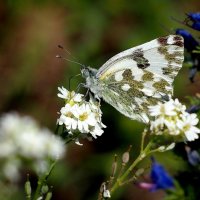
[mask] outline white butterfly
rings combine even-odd
[[[184,58],[183,54],[184,52],[183,37],[176,35],[170,35],[165,37],[161,37],[139,46],[131,48],[116,55],[110,59],[98,70],[88,67],[83,67],[81,70],[82,76],[87,79],[85,86],[90,89],[90,91],[94,93],[97,98],[102,98],[120,112],[129,118],[141,121],[145,123],[149,123],[148,110],[148,106],[157,104],[159,102],[167,101],[173,93],[173,88],[172,84],[176,75],[182,66]]]

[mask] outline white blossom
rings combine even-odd
[[[81,94],[76,94],[74,91],[70,92],[66,89],[63,87],[62,88],[58,87],[58,89],[60,92],[59,94],[58,92],[58,97],[59,97],[66,100],[72,100],[72,98],[74,102],[81,102],[83,97],[83,95]]]
[[[72,106],[69,104],[67,104],[63,107],[62,107],[60,111],[61,115],[59,119],[58,118],[57,122],[59,125],[63,125],[63,124],[65,125],[67,130],[72,131],[70,130],[75,130],[77,128],[78,124],[78,123],[77,119],[75,119],[73,114],[75,109],[77,109],[76,106],[78,104],[76,104]]]
[[[200,133],[200,129],[196,127],[199,121],[196,114],[190,114],[186,112],[186,107],[179,102],[178,99],[172,100],[174,99],[170,99],[168,102],[162,103],[158,103],[158,105],[152,106],[149,107],[150,116],[154,117],[155,118],[150,124],[150,129],[153,133],[154,134],[158,135],[167,134],[173,136],[181,137],[183,140],[192,141],[199,138],[198,133]]]
[[[97,136],[101,136],[102,135],[104,131],[103,130],[106,126],[101,122],[102,113],[100,109],[100,102],[96,101],[91,95],[89,101],[89,102],[85,100],[84,99],[82,94],[76,93],[72,91],[73,92],[70,92],[63,87],[62,88],[58,88],[58,89],[61,93],[58,94],[59,97],[65,99],[65,103],[64,107],[61,108],[60,112],[60,116],[57,121],[58,125],[64,125],[69,134],[73,134],[78,132],[82,134],[82,136],[87,137],[89,140],[91,135],[93,138],[97,138]],[[79,145],[82,145],[77,138],[74,142]]]
[[[40,128],[36,121],[30,117],[25,116],[21,116],[16,113],[9,113],[3,115],[0,119],[0,160],[3,160],[5,164],[4,168],[10,169],[11,172],[7,174],[5,172],[5,176],[14,180],[18,177],[16,172],[20,167],[23,163],[24,160],[26,160],[34,166],[34,163],[36,163],[51,159],[58,159],[63,157],[65,152],[65,147],[63,141],[59,137],[52,134],[52,132],[45,128]],[[12,156],[12,160],[18,160],[15,162],[11,162],[10,159]],[[8,177],[9,174],[15,174],[17,175],[11,175]],[[18,166],[15,166],[17,162]]]
[[[75,110],[73,114],[77,118],[78,122],[78,130],[79,128],[80,132],[85,133],[89,132],[89,126],[95,127],[94,126],[96,125],[97,121],[95,117],[95,115],[92,111],[89,105],[90,104],[83,104]]]
[[[20,170],[21,163],[19,159],[15,158],[11,157],[13,158],[10,158],[6,161],[5,162],[3,166],[2,171],[5,177],[6,178],[11,181],[13,182],[17,181],[20,177],[19,168]]]
[[[163,117],[167,115],[172,116],[176,115],[176,111],[175,113],[174,108],[173,103],[172,105],[170,101],[168,102],[167,102],[164,104],[163,104],[159,102],[158,105],[153,106],[149,106],[149,110],[151,114],[151,116],[163,116]]]
[[[199,138],[198,133],[200,133],[200,129],[195,126],[197,125],[199,120],[198,119],[194,113],[192,114],[186,113],[188,114],[182,115],[182,120],[179,120],[177,124],[178,128],[185,133],[185,135],[188,141],[192,141]]]

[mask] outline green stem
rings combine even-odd
[[[55,132],[56,136],[58,133],[59,127],[61,127],[57,124],[56,127]]]
[[[65,140],[65,144],[67,144],[76,139],[79,137],[80,133],[75,133],[77,134],[73,133],[73,135],[72,135]]]
[[[56,160],[54,161],[53,162],[50,167],[48,172],[38,180],[38,182],[35,194],[33,200],[36,200],[40,197],[41,193],[40,195],[42,187],[46,182],[51,173],[54,168],[55,165],[57,161]]]
[[[149,142],[145,149],[141,152],[140,153],[139,155],[131,165],[125,172],[122,176],[118,178],[116,182],[113,186],[111,190],[111,193],[113,193],[118,187],[122,185],[124,181],[134,168],[145,156],[146,158],[147,152],[148,154],[149,149],[151,146],[151,142]]]
[[[141,146],[140,153],[141,154],[144,148],[144,143],[146,134],[147,134],[146,130],[144,130],[142,134]]]

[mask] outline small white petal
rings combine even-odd
[[[77,145],[82,146],[84,145],[80,143],[78,139],[76,139],[75,142]]]
[[[186,133],[185,131],[185,135],[188,141],[195,141],[193,140],[198,139],[198,135],[194,132],[187,131]]]

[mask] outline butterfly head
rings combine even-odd
[[[90,89],[91,92],[95,94],[95,97],[99,97],[97,98],[101,97],[101,92],[100,94],[101,87],[100,89],[98,82],[99,84],[97,77],[96,78],[97,70],[89,67],[83,67],[82,69],[81,67],[81,72],[83,79],[84,77],[86,81],[85,86],[86,88]]]
[[[81,73],[83,78],[94,77],[96,75],[97,71],[98,70],[89,67],[85,67],[85,66],[81,68]]]

